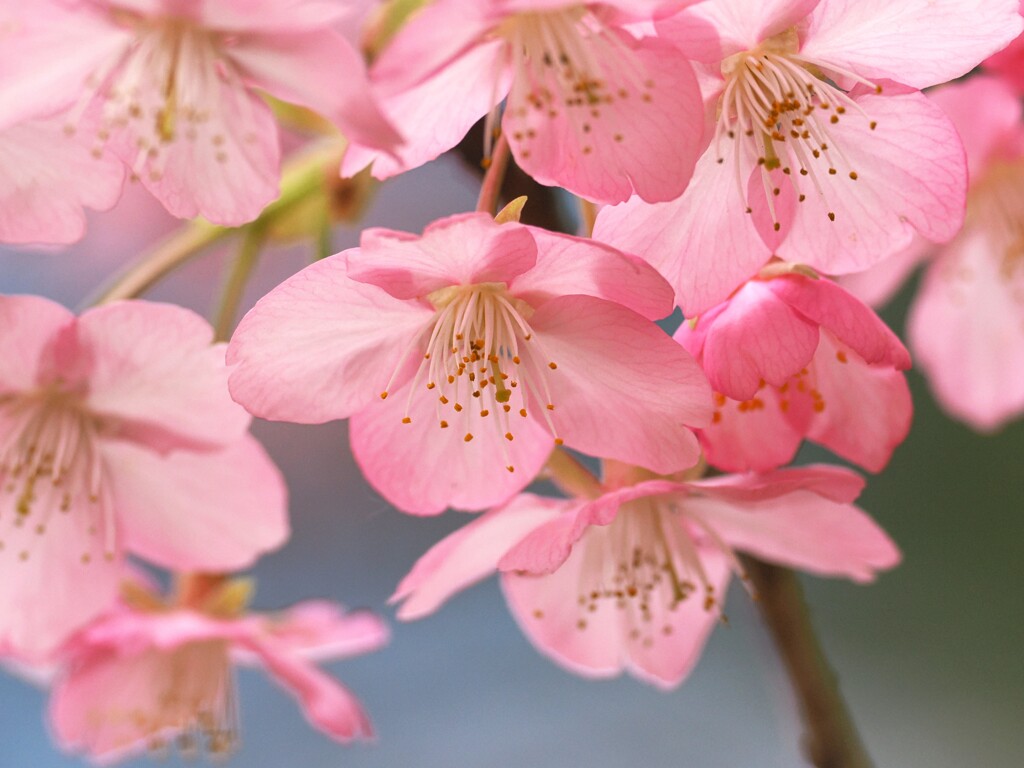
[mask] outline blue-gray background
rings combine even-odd
[[[664,695],[630,679],[594,683],[568,675],[538,655],[519,633],[492,579],[456,598],[433,617],[411,624],[394,623],[392,644],[378,653],[330,665],[330,669],[362,698],[378,729],[376,744],[342,748],[308,727],[292,701],[257,672],[240,673],[243,745],[230,764],[246,768],[345,766],[352,768],[563,768],[580,765],[596,768],[794,768],[803,765],[798,748],[799,727],[784,677],[746,594],[734,588],[727,603],[731,626],[717,629],[697,670],[679,690]],[[1024,427],[1018,423],[993,436],[979,436],[941,416],[920,377],[911,373],[916,409],[914,429],[883,475],[872,479],[861,501],[901,544],[906,562],[871,587],[808,579],[807,586],[817,625],[864,736],[879,768],[1013,768],[1024,764],[1024,614],[1020,594],[1024,532]],[[405,517],[391,509],[363,482],[348,450],[344,423],[313,427],[260,423],[254,426],[290,482],[294,535],[289,545],[259,562],[256,607],[276,608],[317,595],[389,613],[384,601],[422,551],[468,518],[450,513],[434,520]],[[89,236],[71,251],[0,252],[0,292],[38,292],[74,307],[171,223],[141,194],[131,194],[117,212],[93,218]],[[443,160],[384,185],[365,223],[416,231],[436,217],[472,208],[475,181],[454,163]],[[78,765],[79,759],[60,755],[49,740],[45,720],[45,693],[16,678],[0,676],[0,768],[43,768]],[[208,311],[222,279],[225,255],[211,254],[188,266],[150,295]],[[247,295],[250,303],[304,264],[308,254],[292,249],[268,252]],[[338,229],[334,242],[338,250],[356,244],[356,231]],[[885,317],[901,330],[907,292]]]

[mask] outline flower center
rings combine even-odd
[[[590,527],[580,542],[584,549],[577,602],[579,613],[577,628],[584,631],[588,625],[587,614],[595,613],[602,604],[609,604],[624,613],[629,627],[629,638],[647,647],[653,644],[658,634],[669,636],[673,631],[667,615],[699,590],[703,589],[705,610],[714,610],[721,600],[702,565],[692,534],[683,525],[678,511],[664,499],[655,497],[642,499],[625,504],[613,522],[605,527]]]
[[[634,53],[620,38],[582,5],[555,11],[520,13],[508,18],[496,33],[508,41],[515,77],[507,114],[509,139],[525,159],[529,157],[538,122],[555,120],[564,114],[585,155],[594,152],[592,132],[594,125],[609,104],[632,97],[649,102],[654,84]],[[616,142],[624,142],[624,133],[617,132],[612,135]],[[617,126],[617,130],[627,130],[629,126]]]
[[[67,118],[66,131],[73,133],[80,118],[97,96],[102,100],[101,121],[93,154],[99,155],[105,142],[118,130],[127,130],[136,150],[132,171],[137,178],[145,172],[154,182],[162,178],[169,148],[183,139],[191,143],[205,142],[212,146],[211,155],[219,163],[228,162],[227,138],[215,117],[224,108],[225,86],[244,88],[236,71],[221,54],[224,41],[217,34],[178,18],[147,18],[125,11],[115,11],[115,20],[133,31],[135,36],[130,46],[106,62],[90,75],[83,97]],[[244,109],[244,100],[236,100],[236,106]]]
[[[777,168],[791,178],[800,202],[805,201],[810,186],[824,198],[829,177],[841,175],[855,182],[860,175],[834,139],[834,128],[853,111],[874,130],[878,124],[870,120],[854,99],[833,83],[840,79],[869,86],[880,94],[882,88],[848,71],[803,57],[798,52],[798,38],[794,28],[762,42],[758,48],[733,55],[723,62],[722,71],[726,83],[721,100],[712,148],[719,163],[725,163],[726,141],[731,141],[740,194],[746,199],[747,191],[741,160],[746,147],[756,156],[768,205],[776,231],[780,228],[774,209],[773,198],[781,193],[769,173]],[[836,214],[829,210],[828,217],[833,222]]]
[[[142,698],[136,708],[129,711],[96,710],[92,713],[99,728],[106,724],[125,724],[127,743],[145,740],[152,751],[163,752],[171,745],[167,740],[173,737],[175,746],[186,756],[200,751],[222,756],[231,752],[238,744],[237,692],[226,641],[220,640],[203,640],[185,644],[169,651],[149,650],[133,661],[118,662],[137,664],[145,670],[151,698]]]
[[[439,428],[446,429],[454,427],[463,432],[465,442],[471,442],[477,429],[498,430],[505,440],[500,441],[506,453],[506,469],[514,471],[505,444],[514,439],[516,419],[526,419],[533,404],[538,404],[552,434],[557,434],[549,414],[554,409],[547,380],[548,373],[557,369],[557,364],[546,357],[528,321],[533,309],[524,302],[509,295],[505,283],[483,283],[465,286],[454,286],[436,291],[428,297],[437,311],[426,342],[422,358],[411,385],[403,423],[411,423],[409,405],[421,386],[437,395],[436,411]],[[403,355],[395,375],[406,363]],[[380,396],[385,399],[389,394],[386,389]],[[415,340],[414,345],[422,343],[422,336]]]
[[[26,395],[0,396],[0,424],[3,428],[0,438],[0,496],[13,496],[14,527],[32,524],[37,534],[44,535],[53,514],[84,513],[89,515],[89,533],[102,536],[104,556],[113,557],[116,531],[108,488],[105,484],[105,470],[96,443],[103,426],[100,420],[82,408],[78,396],[54,388]],[[89,551],[81,554],[84,563],[92,559]],[[21,560],[28,560],[29,550],[19,552]]]

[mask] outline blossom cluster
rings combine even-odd
[[[76,314],[42,297],[0,295],[0,657],[52,671],[52,731],[62,747],[108,761],[149,747],[228,752],[238,736],[233,664],[258,663],[298,699],[312,724],[340,742],[371,736],[372,726],[355,697],[313,663],[382,647],[389,631],[376,615],[314,600],[271,615],[248,610],[251,583],[236,574],[289,539],[285,483],[248,428],[253,417],[312,425],[347,418],[352,452],[367,481],[396,509],[414,516],[454,509],[481,514],[426,552],[394,591],[400,620],[426,617],[457,592],[496,572],[519,626],[543,655],[587,678],[627,673],[663,689],[682,683],[722,613],[731,576],[749,583],[745,558],[864,583],[900,562],[899,548],[855,502],[866,482],[852,468],[791,464],[806,440],[871,473],[881,472],[911,427],[910,352],[874,312],[921,261],[928,265],[909,320],[910,347],[943,406],[976,428],[990,431],[1024,411],[1024,61],[1018,0],[429,0],[393,24],[396,2],[377,7],[359,49],[341,23],[370,4],[322,0],[0,0],[0,242],[66,244],[83,236],[87,211],[113,208],[127,183],[140,183],[173,215],[262,236],[281,191],[281,151],[311,125],[344,153],[330,175],[388,180],[447,153],[483,120],[485,176],[478,210],[439,218],[419,233],[365,228],[356,247],[317,259],[262,297],[231,331],[180,307],[123,296]],[[577,201],[591,224],[572,234],[533,226],[522,198],[495,211],[506,163]],[[176,574],[173,589],[154,582],[147,565]],[[564,491],[555,497],[530,486],[546,478]],[[945,86],[984,63],[985,73]]]

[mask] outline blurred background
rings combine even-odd
[[[384,651],[327,666],[363,700],[378,730],[377,743],[343,748],[310,728],[291,699],[255,670],[240,671],[241,747],[228,763],[243,768],[346,766],[353,768],[563,768],[582,764],[592,768],[796,768],[803,765],[795,706],[773,650],[746,593],[734,586],[726,605],[731,624],[716,630],[696,671],[678,690],[665,694],[628,678],[594,683],[565,673],[537,654],[516,628],[493,579],[456,597],[434,616],[408,625],[392,621],[393,639]],[[1016,768],[1024,763],[1024,611],[1016,587],[1024,575],[1024,424],[1017,423],[994,435],[980,436],[940,414],[921,377],[910,372],[916,408],[914,428],[883,474],[871,479],[861,502],[903,547],[905,563],[869,587],[816,579],[804,580],[816,625],[870,753],[879,768]],[[384,602],[419,555],[469,518],[454,512],[432,519],[411,518],[392,510],[363,482],[349,452],[345,424],[307,426],[257,423],[254,428],[286,475],[291,492],[293,537],[287,546],[258,563],[256,609],[277,609],[304,598],[323,597],[393,615]],[[113,212],[92,217],[88,237],[71,250],[0,252],[0,292],[42,294],[75,308],[160,234],[176,225],[137,188]],[[474,207],[477,178],[454,159],[445,158],[382,185],[363,224],[417,231],[437,217]],[[60,755],[46,732],[46,692],[12,676],[0,676],[0,768],[44,768],[79,765],[79,758]],[[161,284],[148,298],[175,301],[207,314],[218,296],[229,250],[204,255]],[[309,261],[308,247],[267,251],[248,290],[246,306]],[[910,285],[883,316],[901,333]],[[339,227],[333,236],[336,251],[357,244],[358,231]],[[799,461],[827,460],[825,453],[806,450]]]

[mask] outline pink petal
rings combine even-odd
[[[586,73],[598,86],[582,95],[558,68],[536,64],[523,66],[511,88],[502,125],[518,165],[540,183],[564,187],[581,196],[601,203],[619,203],[635,194],[649,203],[676,199],[686,187],[702,147],[703,117],[699,91],[689,62],[673,46],[651,37],[639,42],[613,31],[581,38],[580,47],[589,50],[599,71]]]
[[[230,379],[231,396],[259,417],[305,423],[319,423],[348,416],[373,401],[387,388],[392,374],[397,371],[396,388],[413,373],[404,362],[418,355],[412,345],[433,317],[433,311],[423,304],[396,300],[378,287],[353,281],[347,277],[344,253],[314,263],[269,292],[241,321],[228,348],[228,362],[234,365]]]
[[[30,390],[36,387],[42,377],[48,370],[49,356],[46,352],[56,341],[61,332],[75,322],[74,315],[61,305],[44,298],[33,296],[0,296],[0,355],[0,394]]]
[[[877,122],[877,130],[871,130],[868,120],[851,113],[828,128],[838,173],[822,182],[823,194],[819,196],[805,180],[801,189],[806,195],[787,237],[778,250],[778,255],[787,260],[808,264],[829,274],[860,271],[910,244],[915,231],[932,241],[948,241],[960,228],[963,218],[966,181],[965,162],[961,142],[948,118],[922,94],[908,93],[889,96],[863,95],[855,100],[871,120]],[[856,181],[848,176],[856,172]]]
[[[404,24],[374,64],[371,75],[374,82],[386,93],[409,87],[435,75],[439,70],[451,66],[472,48],[481,43],[500,22],[505,13],[492,2],[481,2],[477,0],[438,0],[424,6]]]
[[[783,300],[777,299],[772,287],[773,282],[749,281],[731,298],[706,333],[703,349],[702,366],[714,390],[738,401],[753,398],[765,381],[778,387],[809,363],[818,344],[818,328],[816,323],[796,312]]]
[[[255,219],[267,204],[277,198],[280,151],[276,123],[267,104],[238,82],[214,78],[207,73],[210,93],[205,94],[204,106],[207,117],[199,122],[179,117],[171,139],[154,148],[150,146],[149,130],[134,123],[115,133],[109,146],[132,170],[146,188],[175,216],[183,218],[202,216],[216,224],[234,227]],[[154,81],[141,83],[139,101],[143,114],[158,114],[164,105],[163,83]]]
[[[226,571],[249,567],[261,554],[280,547],[289,537],[284,480],[257,440],[247,435],[235,444],[215,452],[177,451],[165,457],[125,442],[107,441],[101,446],[110,474],[113,495],[127,550],[159,565],[183,571]]]
[[[812,421],[806,436],[837,454],[873,472],[881,471],[888,462],[893,451],[905,438],[909,431],[912,414],[912,403],[904,375],[893,368],[868,366],[857,354],[842,345],[827,333],[823,333],[813,366],[814,387],[822,395],[821,410]]]
[[[762,41],[795,25],[810,13],[823,0],[710,0],[657,23],[658,35],[671,41],[694,60],[716,64],[734,53],[755,48]]]
[[[217,29],[244,32],[255,30],[266,30],[285,34],[328,27],[347,17],[353,10],[352,3],[339,3],[334,0],[217,0],[213,2],[202,0],[198,9],[195,0],[129,0],[132,4],[141,7],[152,6],[153,10],[145,13],[158,13],[194,16],[206,25]],[[118,0],[118,5],[128,5],[124,0]]]
[[[1013,87],[1020,93],[1024,93],[1024,51],[1024,36],[1018,36],[1010,45],[988,58],[983,64],[986,70],[998,74],[1002,80]],[[1024,16],[1024,1],[1020,7],[1020,13]]]
[[[628,648],[629,658],[627,662],[629,670],[639,679],[664,690],[675,688],[689,675],[699,660],[711,632],[721,620],[721,609],[707,608],[698,596],[694,594],[671,610],[654,611],[651,644],[647,645],[643,640],[630,642]],[[729,564],[715,552],[701,550],[701,563],[719,601],[725,599],[731,574]],[[663,586],[658,607],[671,604],[667,586]],[[661,637],[654,639],[654,632],[660,632]]]
[[[834,282],[826,279],[815,280],[798,275],[777,278],[768,282],[768,289],[780,299],[807,318],[824,328],[843,343],[853,349],[869,364],[888,366],[903,370],[908,369],[911,363],[909,354],[896,336],[871,309]]]
[[[505,56],[507,45],[504,40],[496,39],[472,47],[431,76],[411,87],[391,92],[384,92],[390,85],[386,82],[380,83],[378,97],[385,114],[397,124],[410,127],[405,143],[394,150],[392,156],[356,142],[349,146],[342,163],[342,176],[351,176],[372,162],[372,174],[379,179],[385,179],[428,162],[455,146],[481,117],[493,110],[509,91],[513,72],[507,65]],[[381,62],[389,55],[387,51],[382,55]],[[409,70],[420,71],[418,65]]]
[[[808,409],[788,396],[780,396],[775,390],[765,390],[749,401],[730,400],[721,395],[716,397],[712,423],[700,431],[699,438],[708,463],[721,470],[733,472],[753,471],[764,472],[789,463],[794,457],[802,441],[806,425]]]
[[[624,254],[589,238],[578,238],[533,227],[528,227],[537,244],[537,263],[529,270],[514,278],[510,286],[514,295],[534,307],[559,295],[588,295],[620,304],[651,320],[657,320],[671,314],[674,305],[672,287],[647,263],[636,257]]]
[[[49,116],[73,106],[87,96],[85,86],[91,74],[115,63],[131,45],[132,33],[112,23],[104,10],[91,3],[76,3],[74,8],[58,0],[38,0],[30,4],[8,4],[9,8],[0,12],[0,70],[4,76],[0,88],[0,125],[9,126],[34,118]]]
[[[687,514],[699,518],[729,545],[764,560],[826,576],[842,576],[861,583],[873,580],[877,571],[894,567],[901,559],[899,551],[887,534],[856,506],[835,502],[808,491],[798,490],[767,501],[742,503],[702,498],[687,499]]]
[[[537,247],[529,229],[516,223],[498,224],[487,213],[466,213],[439,220],[428,226],[421,237],[385,229],[374,228],[363,230],[360,248],[348,252],[348,275],[351,279],[379,287],[398,299],[422,298],[437,290],[455,285],[467,285],[490,282],[508,282],[532,267],[537,260]]]
[[[191,311],[175,305],[141,301],[123,301],[88,310],[78,319],[77,332],[79,352],[90,364],[86,405],[92,412],[120,420],[120,434],[161,450],[173,445],[221,446],[236,440],[246,429],[251,418],[228,397],[227,385],[228,370],[224,363],[224,346],[211,344],[213,333],[208,321]]]
[[[384,116],[374,101],[362,59],[343,36],[328,28],[288,34],[278,28],[269,33],[243,35],[230,50],[230,59],[239,66],[248,85],[260,88],[283,100],[308,107],[336,121],[348,140],[376,148],[389,149],[401,142],[401,137]]]
[[[536,335],[536,346],[530,351],[539,367],[553,362],[558,369],[545,372],[553,409],[545,410],[547,403],[538,402],[544,391],[531,398],[534,411],[550,418],[556,433],[570,446],[588,454],[644,466],[660,473],[670,473],[692,465],[698,458],[697,441],[688,427],[704,425],[710,414],[710,388],[696,363],[684,350],[656,326],[621,306],[587,296],[568,296],[543,304],[530,319]]]
[[[97,762],[110,763],[145,751],[150,745],[150,739],[162,734],[152,732],[128,716],[112,717],[112,713],[150,713],[154,707],[154,700],[166,679],[168,660],[163,653],[153,650],[122,656],[114,648],[86,654],[72,670],[55,685],[49,705],[49,718],[56,740],[62,749],[71,752],[83,752]],[[173,738],[178,732],[164,731],[163,736]]]
[[[615,519],[622,504],[630,500],[650,494],[648,489],[631,486],[624,489],[603,494],[595,500],[587,503],[578,502],[564,507],[559,515],[537,527],[508,549],[497,565],[500,570],[524,572],[533,575],[543,575],[555,572],[569,557],[573,547],[591,525],[603,526],[611,524]]]
[[[467,402],[462,418],[456,418],[446,409],[444,417],[451,420],[450,427],[442,428],[437,395],[420,382],[410,398],[410,384],[396,391],[385,401],[378,400],[353,416],[350,422],[350,438],[354,457],[371,485],[393,505],[410,514],[425,515],[437,514],[449,507],[467,510],[479,510],[504,502],[530,482],[543,465],[553,446],[553,439],[535,418],[522,418],[513,413],[506,424],[497,412],[480,419],[472,402]],[[506,431],[515,437],[510,441],[505,438]]]
[[[959,238],[945,248],[941,257],[928,269],[908,321],[909,337],[917,359],[941,405],[952,414],[978,430],[989,431],[1024,412],[1024,318],[1020,298],[1024,293],[1024,269],[1006,259],[1000,235],[976,225],[967,228]]]
[[[988,56],[1004,47],[1024,29],[1024,24],[1018,12],[1019,0],[991,0],[982,4],[968,0],[904,0],[896,4],[885,0],[831,0],[820,2],[810,18],[810,24],[803,36],[801,55],[818,62],[837,65],[870,79],[891,79],[919,89],[952,80],[966,73]]]
[[[685,491],[736,503],[757,502],[776,499],[796,491],[806,491],[838,503],[851,503],[857,499],[865,487],[865,482],[862,476],[844,467],[822,464],[814,464],[775,470],[767,472],[738,475],[721,475],[713,478],[685,483]]]
[[[323,600],[308,600],[297,604],[272,617],[266,627],[266,632],[273,636],[276,644],[306,659],[317,661],[347,658],[377,650],[388,642],[390,633],[384,621],[374,613],[362,610],[347,612],[338,604]]]
[[[411,571],[403,578],[389,602],[402,602],[397,615],[401,620],[415,620],[431,614],[454,594],[485,578],[495,571],[499,560],[509,548],[535,528],[554,518],[573,503],[568,501],[522,493],[504,506],[487,512],[439,542],[418,560]]]
[[[113,206],[120,197],[124,175],[123,164],[106,155],[94,156],[90,147],[80,140],[65,133],[63,118],[24,122],[0,132],[0,241],[12,243],[71,243],[84,236],[86,222],[83,208],[105,210]]]
[[[0,652],[12,652],[31,659],[48,656],[73,632],[115,603],[120,572],[119,556],[107,558],[104,553],[104,536],[94,534],[97,517],[96,508],[81,494],[71,495],[71,507],[61,512],[61,493],[49,483],[39,482],[34,489],[35,497],[26,516],[15,508],[22,488],[0,490],[0,622]],[[10,479],[2,477],[5,487]]]
[[[613,677],[627,669],[644,681],[665,689],[679,684],[694,666],[718,615],[706,609],[699,598],[690,598],[670,609],[673,600],[668,580],[663,580],[650,596],[651,623],[634,627],[631,611],[618,609],[609,599],[598,602],[595,611],[588,610],[579,604],[581,586],[589,583],[584,574],[587,541],[583,541],[557,572],[542,576],[524,576],[508,573],[502,574],[502,584],[510,609],[524,632],[539,651],[560,665],[585,677]],[[702,563],[718,594],[725,595],[729,571],[723,559],[711,552],[702,555]]]
[[[306,717],[312,725],[337,741],[346,743],[356,739],[368,740],[374,737],[372,725],[357,698],[342,685],[307,661],[290,653],[273,641],[253,637],[246,642],[249,649],[258,654],[263,664],[276,681],[297,699]]]
[[[719,166],[713,146],[699,159],[687,191],[675,201],[650,205],[636,198],[620,205],[601,209],[594,229],[594,238],[621,250],[641,257],[654,266],[674,287],[677,302],[686,316],[694,316],[725,300],[738,285],[754,275],[771,255],[746,213],[745,187],[739,186],[731,152]],[[744,144],[739,145],[746,154],[737,160],[745,178],[754,162]],[[715,200],[715,205],[705,205],[707,200]]]

